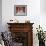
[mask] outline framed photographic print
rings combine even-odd
[[[26,16],[27,14],[27,5],[14,5],[14,16]]]

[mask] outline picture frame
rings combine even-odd
[[[14,5],[14,16],[26,16],[27,14],[27,5]]]

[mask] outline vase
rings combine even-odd
[[[39,40],[39,46],[45,46],[45,41],[41,40]]]

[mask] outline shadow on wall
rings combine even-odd
[[[0,31],[2,31],[2,0],[0,0]]]
[[[40,0],[40,12],[46,14],[46,0]]]

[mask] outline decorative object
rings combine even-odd
[[[27,14],[27,5],[14,5],[14,16],[26,16]]]
[[[30,23],[30,20],[25,20],[25,23]]]
[[[18,23],[20,22],[16,19],[11,19],[11,20],[7,22],[11,23]]]
[[[41,28],[39,24],[39,28],[35,28],[37,29],[37,34],[35,35],[38,35],[39,45],[40,46],[45,46],[45,37],[42,27]]]

